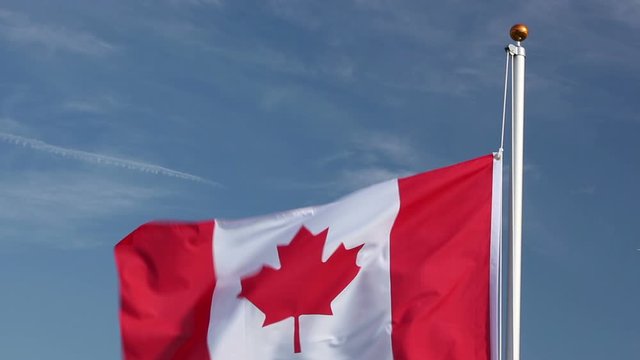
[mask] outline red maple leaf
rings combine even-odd
[[[363,244],[348,250],[342,243],[326,262],[322,262],[322,254],[329,228],[315,235],[303,226],[289,244],[277,246],[281,266],[278,270],[270,266],[263,266],[257,274],[241,279],[242,290],[238,296],[246,298],[266,315],[263,327],[283,320],[290,317],[294,317],[294,353],[301,353],[299,329],[299,316],[304,315],[314,314],[319,315],[333,315],[331,303],[336,296],[343,291],[359,272],[360,267],[356,265],[356,257]]]

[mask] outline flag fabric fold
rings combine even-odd
[[[249,219],[193,222],[155,222],[141,226],[116,245],[115,252],[120,281],[121,306],[120,317],[124,359],[152,359],[220,360],[265,359],[377,359],[488,360],[497,358],[498,266],[501,202],[501,161],[487,155],[470,161],[408,177],[384,182],[353,193],[333,203]]]

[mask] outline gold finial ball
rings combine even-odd
[[[515,41],[523,41],[527,38],[528,34],[528,27],[524,24],[519,24],[513,25],[510,30],[510,37]]]

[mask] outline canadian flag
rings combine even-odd
[[[154,222],[143,225],[124,238],[115,248],[120,280],[121,305],[120,316],[124,359],[232,360],[255,359],[384,360],[388,359],[485,360],[497,358],[497,332],[502,164],[492,154],[452,166],[371,186],[329,204],[242,220],[215,220],[189,223],[179,222]]]

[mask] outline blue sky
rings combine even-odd
[[[640,239],[637,233],[640,113],[640,40],[639,1],[550,0],[519,2],[349,0],[337,1],[273,0],[55,1],[4,1],[0,7],[0,353],[7,359],[114,359],[119,357],[118,296],[112,246],[139,224],[154,219],[237,218],[328,202],[355,189],[379,181],[454,163],[495,151],[499,144],[505,45],[510,25],[526,21],[531,31],[527,47],[526,157],[523,292],[523,359],[634,359],[640,352]]]

